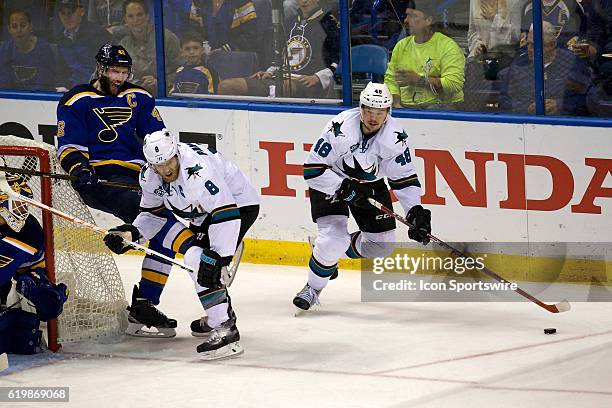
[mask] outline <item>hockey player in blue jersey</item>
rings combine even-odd
[[[304,165],[304,177],[309,187],[312,219],[317,225],[318,233],[310,260],[307,283],[292,301],[298,309],[308,310],[313,304],[317,304],[319,295],[328,282],[337,272],[337,263],[340,257],[359,258],[386,257],[394,248],[396,222],[394,218],[388,217],[368,202],[368,198],[373,198],[388,208],[392,208],[392,199],[384,179],[386,177],[405,212],[407,220],[413,225],[407,233],[410,239],[427,244],[431,230],[431,212],[420,205],[420,185],[407,143],[408,135],[397,120],[391,116],[393,97],[388,87],[384,84],[370,82],[360,94],[360,106],[340,113],[327,124],[318,140],[313,146]],[[348,231],[349,213],[353,215],[359,229],[350,235]]]
[[[184,255],[185,264],[198,271],[190,274],[200,301],[206,313],[206,318],[194,320],[191,324],[192,335],[205,339],[197,348],[203,359],[210,360],[238,354],[243,351],[238,342],[240,338],[227,289],[221,278],[222,268],[230,263],[238,245],[257,217],[259,210],[259,197],[255,189],[237,166],[225,159],[215,150],[204,145],[179,143],[173,135],[165,130],[153,133],[145,138],[144,152],[148,163],[142,170],[140,181],[142,189],[141,212],[132,224],[126,224],[110,230],[104,241],[113,252],[122,253],[129,249],[125,241],[144,241],[152,239],[162,240],[166,247]],[[158,318],[158,312],[145,297],[135,297],[130,310],[128,330],[132,330],[134,334],[143,333],[143,326],[155,326],[162,334],[175,329],[176,321],[168,322]],[[156,273],[155,278],[164,283],[167,275]],[[180,222],[175,216],[189,222],[189,228]],[[168,219],[166,213],[175,214]]]
[[[57,109],[58,129],[58,154],[61,165],[70,175],[74,176],[73,186],[88,206],[115,215],[125,223],[131,223],[139,213],[140,192],[98,183],[98,178],[115,182],[130,183],[137,187],[140,169],[144,162],[142,139],[145,135],[164,128],[164,123],[156,107],[153,96],[146,90],[127,81],[131,77],[132,60],[128,52],[121,46],[105,44],[99,50],[96,56],[96,79],[90,83],[77,86],[66,93],[60,101]],[[170,263],[148,255],[143,260],[140,284],[135,289],[136,295],[145,297],[157,306],[165,283],[156,278],[157,274],[167,275],[172,267]],[[161,241],[152,240],[149,248],[173,258],[174,253],[164,248]]]
[[[7,352],[23,354],[34,354],[40,345],[41,333],[39,329],[40,320],[46,321],[57,318],[61,313],[68,296],[67,287],[62,283],[55,285],[48,280],[45,267],[43,233],[41,226],[35,217],[29,214],[27,204],[0,192],[0,353]],[[32,192],[22,177],[6,173],[6,178],[10,187],[24,197],[32,198]],[[20,310],[18,301],[7,304],[8,296],[13,284],[13,279],[16,283],[16,291],[35,307],[36,314]],[[3,173],[0,177],[5,177]]]

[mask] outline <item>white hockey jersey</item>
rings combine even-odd
[[[367,181],[376,181],[386,177],[390,186],[399,200],[405,212],[420,202],[421,187],[413,164],[408,142],[408,135],[396,119],[391,116],[376,134],[366,139],[361,131],[361,123],[360,108],[353,108],[337,115],[327,124],[317,142],[313,145],[304,165],[304,177],[310,188],[331,195],[335,194],[345,177]]]
[[[259,196],[244,174],[231,162],[225,159],[215,150],[204,145],[179,143],[178,148],[180,171],[177,180],[167,184],[148,164],[143,167],[140,174],[140,184],[142,189],[141,212],[133,223],[147,240],[153,237],[159,232],[166,221],[163,217],[156,216],[153,212],[165,207],[178,217],[199,226],[208,218],[210,248],[223,257],[233,255],[236,248],[240,225],[239,207],[259,204]]]

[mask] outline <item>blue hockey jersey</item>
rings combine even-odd
[[[0,226],[0,287],[10,281],[17,271],[22,269],[31,270],[37,269],[45,267],[44,256],[44,245],[43,232],[41,226],[37,220],[33,215],[29,215],[24,226],[20,232],[15,232],[7,224]]]
[[[210,69],[202,65],[197,66],[182,66],[177,71],[171,93],[205,94],[214,94],[217,92],[218,80],[218,76]]]
[[[149,92],[138,86],[125,82],[116,96],[106,95],[95,89],[92,84],[80,85],[65,93],[59,103],[57,110],[58,125],[57,129],[58,145],[58,153],[61,165],[68,173],[77,164],[89,161],[94,168],[109,170],[115,168],[119,171],[127,169],[138,171],[144,162],[141,139],[146,135],[166,127],[155,105],[154,98]]]

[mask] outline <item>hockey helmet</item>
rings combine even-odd
[[[360,107],[364,106],[378,109],[391,108],[393,104],[393,98],[389,89],[385,83],[379,83],[369,82],[360,94]]]
[[[143,150],[144,155],[148,163],[155,165],[163,163],[171,159],[178,154],[178,139],[169,130],[164,128],[164,129],[154,132],[145,136]]]
[[[104,44],[99,50],[96,56],[96,61],[103,66],[107,67],[112,66],[127,67],[131,69],[132,63],[132,58],[124,47],[119,45]]]
[[[0,191],[0,217],[2,217],[10,228],[16,232],[18,232],[22,229],[29,214],[29,210],[26,202],[20,200],[8,195],[9,194]],[[33,195],[31,188],[27,184],[25,180],[20,176],[6,172],[6,179],[10,188],[24,197],[32,199]]]

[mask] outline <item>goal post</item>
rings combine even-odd
[[[47,337],[49,350],[56,351],[60,349],[61,344],[123,334],[127,325],[125,293],[119,272],[111,253],[104,245],[100,235],[77,226],[48,212],[29,206],[30,212],[40,221],[43,228],[45,245],[45,261],[49,277],[52,282],[62,282],[68,286],[70,293],[62,314],[58,319],[47,323]],[[64,173],[57,159],[55,147],[44,143],[12,136],[0,136],[0,164],[11,167],[55,173]],[[24,176],[36,199],[45,204],[92,223],[94,220],[89,210],[67,180],[59,180],[35,176]]]

